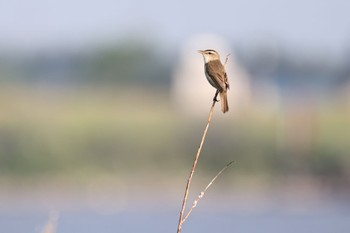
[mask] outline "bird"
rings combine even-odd
[[[198,50],[199,53],[203,55],[204,61],[204,67],[205,75],[209,83],[215,88],[216,88],[216,92],[213,101],[214,101],[218,102],[217,97],[217,96],[220,92],[221,108],[222,112],[225,113],[229,111],[227,96],[227,92],[229,88],[229,84],[226,71],[220,60],[220,56],[218,52],[212,49],[209,49],[205,50]]]

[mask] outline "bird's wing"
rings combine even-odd
[[[224,77],[224,81],[226,88],[227,89],[231,88],[230,87],[227,76],[227,74],[225,71]]]
[[[208,73],[209,76],[212,77],[213,81],[216,85],[217,89],[220,91],[226,90],[229,86],[226,73],[224,68],[220,61],[218,60],[214,60],[216,61],[211,61],[210,64],[206,63],[206,69]]]

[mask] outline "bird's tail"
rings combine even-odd
[[[221,109],[223,113],[229,112],[227,111],[229,110],[227,96],[227,91],[222,91],[221,93],[220,91]]]

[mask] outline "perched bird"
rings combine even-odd
[[[219,53],[214,50],[210,49],[206,49],[208,50],[198,50],[199,53],[203,55],[204,60],[205,64],[205,74],[207,79],[212,86],[217,89],[215,96],[213,100],[218,102],[217,97],[217,96],[220,92],[221,108],[222,112],[225,113],[229,110],[227,96],[227,90],[229,89],[229,85],[226,72],[224,67],[221,62]]]

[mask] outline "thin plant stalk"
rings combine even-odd
[[[203,198],[206,192],[213,183],[221,174],[224,171],[230,166],[232,165],[233,161],[231,161],[223,168],[217,174],[210,182],[205,188],[198,196],[193,203],[190,209],[184,218],[183,219],[183,224],[190,215],[193,210],[197,205],[199,201]]]
[[[185,190],[183,201],[178,224],[177,233],[181,233],[182,227],[182,225],[184,221],[183,219],[186,206],[186,204],[191,183],[193,176],[201,151],[210,123],[212,116],[214,108],[216,102],[214,99],[211,107],[207,122],[207,124],[203,133],[199,147],[197,151],[197,153],[194,160],[190,174],[188,178]],[[218,93],[217,91],[215,97],[216,97]]]

